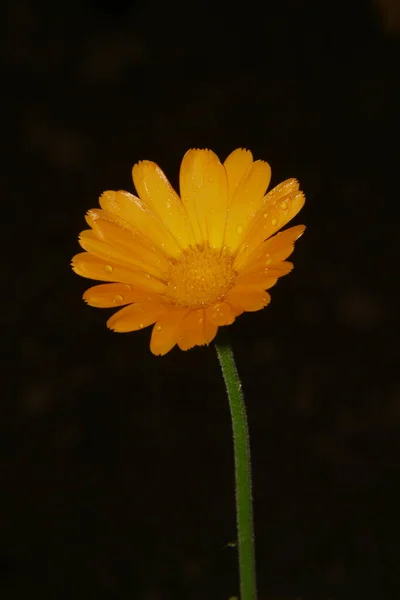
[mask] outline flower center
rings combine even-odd
[[[215,250],[207,245],[199,245],[184,250],[180,258],[171,264],[167,289],[167,296],[177,305],[195,308],[211,304],[222,299],[233,285],[237,274],[233,269],[233,258],[230,254]]]

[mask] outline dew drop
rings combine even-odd
[[[144,328],[144,324],[143,323],[139,323],[139,328],[142,329]]]
[[[145,275],[146,279],[151,279],[151,278],[150,274],[146,273]]]
[[[157,331],[155,332],[160,332],[162,330],[162,326],[161,325],[157,325],[155,330]]]
[[[237,234],[240,235],[242,234],[244,229],[242,225],[239,225],[237,228]]]
[[[202,317],[198,319],[200,320],[198,321],[199,325],[203,324],[204,319]]]
[[[272,226],[276,226],[278,224],[278,220],[275,218],[273,218],[271,222]]]
[[[265,220],[268,216],[268,212],[265,212],[263,215],[263,216]]]
[[[118,294],[118,295],[115,296],[114,301],[117,304],[121,304],[124,300],[123,296]]]
[[[287,200],[282,200],[280,204],[281,209],[285,211],[288,210],[289,205],[288,204]]]
[[[104,272],[111,273],[113,271],[113,267],[110,265],[105,265],[104,270],[106,271]]]

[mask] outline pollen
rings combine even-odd
[[[206,244],[187,248],[178,260],[171,263],[166,294],[171,302],[177,305],[193,308],[200,308],[218,301],[222,300],[234,284],[237,275],[233,268],[234,257],[227,252],[216,250]]]

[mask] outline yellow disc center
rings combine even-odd
[[[234,283],[236,276],[233,266],[233,257],[223,251],[215,250],[207,245],[202,246],[190,247],[184,251],[179,259],[171,264],[168,283],[167,294],[174,303],[181,306],[196,307],[206,306],[222,300]]]

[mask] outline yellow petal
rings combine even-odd
[[[205,317],[204,313],[204,309],[197,309],[189,312],[182,321],[181,334],[177,343],[182,350],[187,350],[197,345],[201,346],[207,343],[204,334],[204,321]]]
[[[181,248],[185,248],[195,243],[193,232],[186,210],[181,200],[170,184],[166,176],[156,163],[149,161],[141,161],[133,167],[132,174],[134,184],[138,194],[143,201],[161,220],[178,243]]]
[[[159,279],[163,279],[163,272],[158,268],[153,265],[144,263],[136,252],[130,252],[123,248],[108,243],[98,239],[94,231],[90,230],[84,230],[79,237],[79,243],[83,249],[97,257],[107,262],[112,262],[130,268],[135,271],[141,271],[144,273],[148,273]]]
[[[153,328],[150,345],[151,352],[156,355],[163,355],[170,351],[176,344],[181,336],[182,326],[182,322],[184,318],[191,309],[186,307],[184,308],[178,308],[169,310],[159,318]]]
[[[107,320],[107,326],[111,329],[117,332],[127,332],[139,330],[152,324],[167,310],[161,304],[153,302],[144,302],[146,301],[136,304],[132,304],[120,310]]]
[[[163,293],[167,287],[162,282],[148,274],[119,265],[111,261],[107,261],[99,258],[87,252],[76,254],[72,260],[72,267],[75,273],[87,278],[102,281],[125,283],[131,284],[141,290],[148,291],[151,293]]]
[[[239,276],[237,280],[237,286],[246,286],[257,287],[258,289],[267,290],[271,288],[276,284],[278,280],[278,276],[271,275],[267,270],[262,270],[258,271],[252,272],[242,276]]]
[[[305,230],[305,225],[298,225],[281,232],[270,238],[260,245],[246,260],[240,272],[241,274],[258,270],[274,265],[283,261],[291,255],[294,249],[294,243],[302,235]]]
[[[253,161],[252,153],[246,149],[238,148],[230,154],[224,162],[224,166],[227,174],[229,195],[229,196],[231,202],[238,186],[251,168]]]
[[[183,158],[180,171],[180,187],[181,197],[188,213],[195,237],[197,243],[208,242],[211,247],[217,249],[222,249],[228,205],[228,185],[226,171],[216,154],[209,150],[189,150]]]
[[[251,286],[244,286],[242,287],[237,285],[229,292],[225,299],[226,302],[232,305],[234,309],[251,312],[260,310],[261,309],[268,305],[271,299],[269,294],[265,291]]]
[[[218,326],[214,323],[212,322],[211,317],[210,311],[211,307],[209,307],[205,312],[204,330],[203,331],[206,344],[210,344],[216,336],[218,330]]]
[[[263,203],[254,217],[251,224],[248,229],[246,236],[239,248],[234,264],[235,269],[240,270],[247,261],[247,259],[265,240],[273,235],[293,218],[294,218],[304,205],[305,199],[303,192],[297,190],[298,184],[295,180],[289,180],[289,182],[285,182],[273,190],[266,195]],[[286,191],[292,187],[292,191]]]
[[[264,197],[271,178],[271,169],[268,163],[261,161],[257,161],[252,164],[250,169],[245,176],[240,182],[230,205],[225,237],[224,244],[230,248],[234,253],[246,235],[251,220],[263,202]]]
[[[209,308],[209,317],[212,323],[218,326],[222,326],[229,325],[233,323],[236,317],[235,313],[231,306],[226,302],[218,302]]]
[[[128,253],[134,262],[146,271],[146,265],[152,266],[160,277],[163,273],[167,273],[169,268],[169,262],[165,254],[159,250],[145,237],[141,234],[132,226],[115,215],[99,209],[90,209],[86,216],[86,220],[95,233],[98,238]]]
[[[160,300],[157,294],[150,295],[149,292],[139,291],[128,284],[116,283],[108,283],[94,286],[88,289],[83,295],[83,299],[91,306],[101,308],[111,308],[117,306],[121,306],[137,302],[142,302],[150,299],[155,302]]]
[[[160,250],[164,252],[169,256],[177,258],[180,254],[180,249],[178,243],[170,233],[164,224],[146,204],[142,200],[131,194],[125,191],[107,191],[102,194],[99,201],[102,209],[115,214],[135,227],[143,236],[147,238]]]
[[[277,263],[267,267],[263,266],[257,270],[253,269],[240,274],[237,278],[236,285],[240,287],[245,286],[256,286],[264,290],[269,289],[275,285],[277,281],[277,279],[291,272],[293,268],[293,263],[284,260],[283,262]]]

